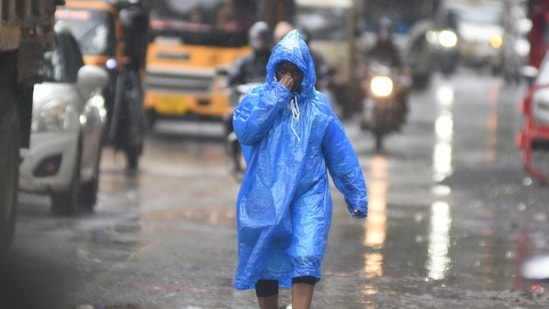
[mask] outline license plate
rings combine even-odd
[[[184,114],[188,111],[188,106],[184,98],[176,96],[170,95],[161,95],[157,96],[155,106],[156,111],[161,114]]]

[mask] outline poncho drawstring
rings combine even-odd
[[[298,141],[301,141],[301,139],[296,130],[294,124],[298,122],[300,118],[300,112],[297,100],[298,99],[294,96],[291,101],[290,104],[291,112],[292,110],[291,128],[295,136],[297,137]]]

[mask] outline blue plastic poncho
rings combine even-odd
[[[266,83],[251,89],[235,109],[233,119],[234,130],[242,146],[248,164],[237,199],[236,211],[237,221],[238,264],[233,285],[237,290],[253,289],[257,280],[264,279],[279,280],[280,287],[290,287],[292,277],[313,276],[320,280],[321,276],[320,269],[326,246],[332,213],[332,202],[329,185],[328,170],[338,190],[344,195],[349,213],[358,210],[362,213],[356,217],[365,217],[367,213],[367,193],[365,181],[356,155],[340,121],[331,109],[326,97],[314,88],[316,80],[313,61],[308,48],[297,30],[293,30],[275,46],[267,66]],[[304,74],[301,93],[292,93],[275,80],[275,66],[283,60],[293,62]]]

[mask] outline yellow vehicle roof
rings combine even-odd
[[[67,7],[71,7],[91,9],[100,10],[110,11],[112,14],[117,15],[117,10],[115,6],[105,1],[97,0],[66,0],[65,5]]]

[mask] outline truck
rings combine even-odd
[[[29,147],[34,83],[39,83],[43,75],[43,62],[44,52],[51,49],[54,45],[54,14],[57,5],[63,5],[65,0],[0,0],[0,69],[0,141],[0,257],[5,255],[9,248],[15,232],[17,201],[20,154],[24,149]]]

